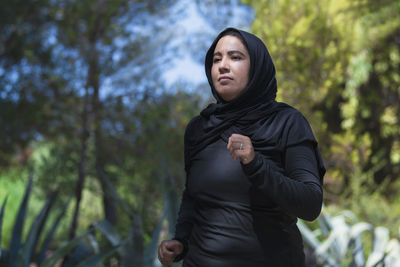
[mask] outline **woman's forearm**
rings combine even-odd
[[[261,154],[257,153],[253,161],[246,165],[242,165],[244,171],[252,183],[261,191],[275,202],[284,212],[306,220],[313,220],[319,215],[322,204],[322,190],[318,176],[318,172],[316,160],[311,144],[305,144],[289,148],[286,150],[285,164],[285,175],[274,168],[274,163],[264,158]]]

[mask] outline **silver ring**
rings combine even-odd
[[[243,148],[243,143],[240,143],[240,147],[239,150],[242,150]]]

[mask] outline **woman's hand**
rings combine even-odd
[[[227,149],[228,149],[231,155],[234,160],[239,159],[243,164],[247,164],[253,160],[255,156],[255,154],[253,146],[250,138],[246,136],[238,134],[233,134],[229,137],[228,142]]]
[[[167,266],[171,264],[178,255],[182,253],[183,249],[183,245],[180,241],[174,240],[166,240],[162,241],[158,248],[158,258],[161,263],[165,266]]]

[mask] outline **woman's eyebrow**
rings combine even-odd
[[[228,55],[236,54],[240,54],[240,55],[244,56],[246,55],[242,52],[238,50],[230,50],[229,52],[228,50]]]
[[[218,56],[222,56],[222,53],[220,52],[215,52],[213,55],[213,57]]]
[[[244,56],[246,55],[242,52],[238,50],[231,50],[227,52],[229,56],[230,55],[235,54],[239,54],[243,56]],[[222,53],[220,52],[216,52],[212,55],[215,57],[216,56],[222,56]]]

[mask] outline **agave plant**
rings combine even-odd
[[[302,234],[304,241],[313,251],[316,261],[316,266],[329,266],[336,267],[344,266],[345,259],[350,255],[351,260],[350,266],[359,267],[364,267],[381,266],[392,267],[400,266],[400,243],[398,239],[389,239],[389,229],[381,226],[377,227],[365,222],[358,222],[355,215],[350,211],[342,211],[339,215],[331,217],[323,210],[318,220],[320,228],[312,232],[302,221],[298,221],[298,226]],[[373,238],[373,247],[368,256],[364,254],[365,248],[363,244],[362,234],[367,231],[371,231]],[[400,227],[399,229],[399,237],[400,235]]]
[[[151,241],[143,248],[143,242],[142,220],[139,214],[134,211],[125,200],[122,199],[107,177],[100,170],[101,178],[106,185],[108,190],[107,194],[114,198],[124,210],[131,217],[131,229],[127,237],[121,237],[114,227],[106,220],[94,222],[92,225],[95,229],[99,230],[113,246],[120,246],[117,250],[121,260],[121,266],[163,267],[158,260],[157,254],[158,252],[158,245],[162,229],[163,222],[166,220],[168,223],[168,232],[173,233],[177,213],[178,201],[172,177],[166,170],[166,173],[161,179],[164,198],[164,208],[156,226],[153,231]],[[171,266],[179,266],[179,263],[175,263]]]
[[[43,230],[46,223],[56,196],[55,194],[47,200],[31,225],[27,237],[23,240],[22,235],[28,209],[28,204],[33,182],[33,176],[32,174],[27,183],[26,189],[17,214],[15,221],[10,244],[8,250],[4,249],[0,247],[0,265],[12,267],[28,267],[31,262],[35,260],[39,267],[51,267],[71,253],[72,250],[82,243],[83,239],[90,239],[93,233],[89,230],[76,238],[63,244],[53,252],[50,256],[46,258],[46,253],[48,250],[51,242],[60,222],[64,215],[68,205],[68,203],[65,204],[51,226],[49,231],[46,234]],[[79,263],[73,266],[92,266],[98,264],[105,258],[111,255],[119,247],[114,247],[108,251],[101,253],[88,253],[79,259]],[[7,196],[2,205],[0,212],[0,245],[5,206],[7,201]],[[39,250],[38,243],[42,236],[44,236],[44,240]],[[40,252],[36,253],[37,249]]]

